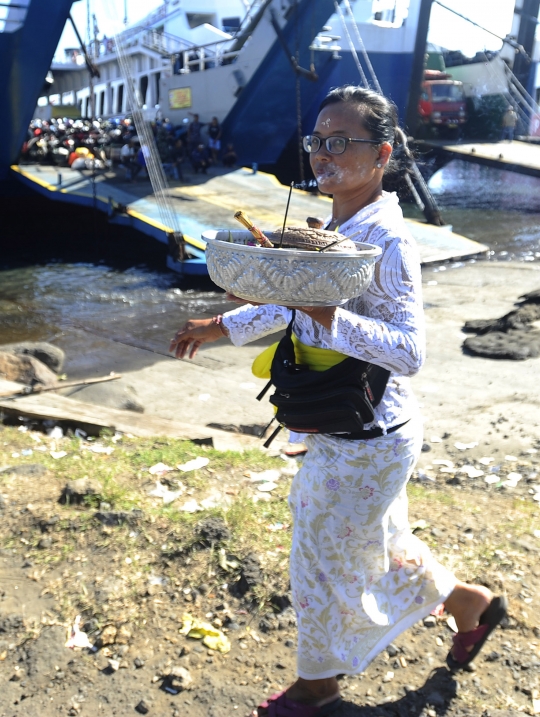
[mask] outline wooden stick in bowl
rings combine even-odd
[[[251,232],[257,242],[262,246],[268,248],[273,248],[274,244],[265,236],[261,230],[254,225],[246,214],[242,211],[238,211],[234,214],[234,218],[238,221],[247,229]]]

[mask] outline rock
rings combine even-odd
[[[94,516],[99,522],[108,527],[114,527],[122,525],[126,523],[136,523],[142,516],[142,511],[138,509],[134,509],[130,512],[122,511],[99,511],[94,514]]]
[[[386,650],[388,653],[389,657],[393,658],[394,657],[398,655],[399,651],[399,649],[392,643],[387,646]]]
[[[211,517],[200,522],[197,527],[197,533],[205,542],[208,545],[225,541],[230,539],[230,531],[223,520],[220,518]]]
[[[1,470],[0,473],[4,475],[15,475],[29,477],[41,477],[47,473],[47,468],[41,464],[19,464],[21,465],[9,466]]]
[[[252,553],[247,555],[242,562],[240,580],[231,586],[231,590],[235,595],[244,596],[249,590],[263,582],[263,577],[259,560],[255,554]]]
[[[430,452],[432,449],[431,445],[427,443],[423,443],[421,450],[423,452]]]
[[[432,615],[428,615],[427,617],[423,619],[423,623],[424,627],[432,628],[437,626],[437,619],[436,617]]]
[[[464,324],[464,332],[472,332],[480,334],[495,332],[523,331],[528,329],[530,324],[540,319],[540,306],[532,302],[529,304],[524,304],[500,318],[492,320],[483,320],[469,321]]]
[[[193,679],[190,672],[185,667],[177,666],[173,666],[170,670],[167,679],[168,684],[173,690],[181,691],[190,689],[193,683]]]
[[[131,638],[132,634],[127,625],[123,625],[118,629],[115,642],[121,645],[127,645]]]
[[[518,360],[524,360],[540,356],[540,331],[510,331],[506,333],[500,332],[493,332],[484,335],[466,339],[463,344],[463,348],[468,352],[478,355],[490,358],[494,358]]]
[[[126,410],[140,413],[144,413],[145,408],[139,401],[135,388],[128,384],[124,384],[122,379],[116,381],[73,388],[67,395],[76,400],[122,410]]]
[[[31,356],[20,356],[0,350],[0,376],[8,380],[31,386],[38,384],[44,387],[51,387],[57,384],[57,377],[44,363]]]
[[[138,657],[134,659],[134,664],[135,668],[140,669],[144,667],[145,663],[141,658]]]
[[[101,483],[99,481],[87,477],[69,481],[64,487],[60,498],[60,502],[66,504],[79,504],[83,502],[85,497],[90,496],[100,496],[103,490]]]
[[[41,549],[48,549],[52,547],[52,539],[49,537],[44,537],[39,540],[37,548]]]
[[[115,626],[111,625],[106,625],[102,631],[97,641],[97,646],[101,648],[107,645],[113,644],[116,642],[117,630]]]
[[[146,715],[149,711],[150,709],[149,705],[146,701],[142,700],[140,700],[140,702],[135,706],[136,711],[140,714]]]
[[[62,371],[65,359],[65,354],[63,350],[56,346],[47,342],[33,342],[28,341],[2,345],[1,350],[21,356],[23,355],[32,356],[44,364],[52,371],[57,374]]]

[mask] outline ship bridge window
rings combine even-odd
[[[440,102],[462,101],[464,98],[462,85],[452,84],[431,84],[432,96],[433,103]]]
[[[404,25],[409,13],[410,0],[372,0],[372,21],[376,24],[382,25],[386,27],[391,27],[398,28]],[[357,4],[366,4],[361,0],[357,0]]]
[[[186,17],[190,28],[193,29],[197,27],[206,23],[213,25],[215,25],[217,19],[215,13],[186,13]]]
[[[235,34],[240,29],[241,19],[240,17],[229,17],[227,18],[222,18],[222,27],[223,31],[231,34]]]

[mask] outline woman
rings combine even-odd
[[[294,330],[301,342],[369,361],[392,371],[373,423],[365,427],[372,435],[364,440],[346,440],[322,434],[304,436],[309,452],[293,483],[289,502],[295,518],[290,570],[293,599],[298,618],[298,679],[286,692],[268,699],[258,709],[257,715],[309,717],[332,713],[340,703],[337,675],[361,673],[372,659],[403,631],[443,602],[454,616],[460,633],[447,660],[455,670],[471,661],[489,634],[505,615],[504,598],[494,598],[487,588],[460,582],[432,557],[427,547],[409,530],[406,485],[422,446],[422,427],[409,381],[424,361],[424,334],[420,266],[415,245],[405,226],[396,195],[382,191],[383,174],[392,168],[392,149],[399,135],[394,104],[378,94],[349,85],[331,91],[322,104],[313,134],[303,140],[321,192],[333,195],[332,216],[326,221],[326,229],[338,230],[356,241],[379,245],[383,250],[369,290],[341,307],[305,307],[297,312]],[[170,344],[177,357],[194,356],[200,344],[227,336],[238,346],[286,327],[292,313],[285,307],[247,305],[214,319],[187,322]]]

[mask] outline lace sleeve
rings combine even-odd
[[[345,307],[336,310],[331,330],[333,349],[354,357],[372,362],[400,375],[411,376],[418,372],[424,361],[425,347],[425,335],[421,288],[420,265],[414,239],[389,235],[379,226],[375,243],[383,247],[383,254],[375,266],[374,278],[370,287],[364,295],[347,303]]]
[[[254,306],[249,304],[223,314],[223,323],[228,332],[231,342],[236,346],[240,346],[286,328],[292,317],[292,311],[283,306],[271,305]]]

